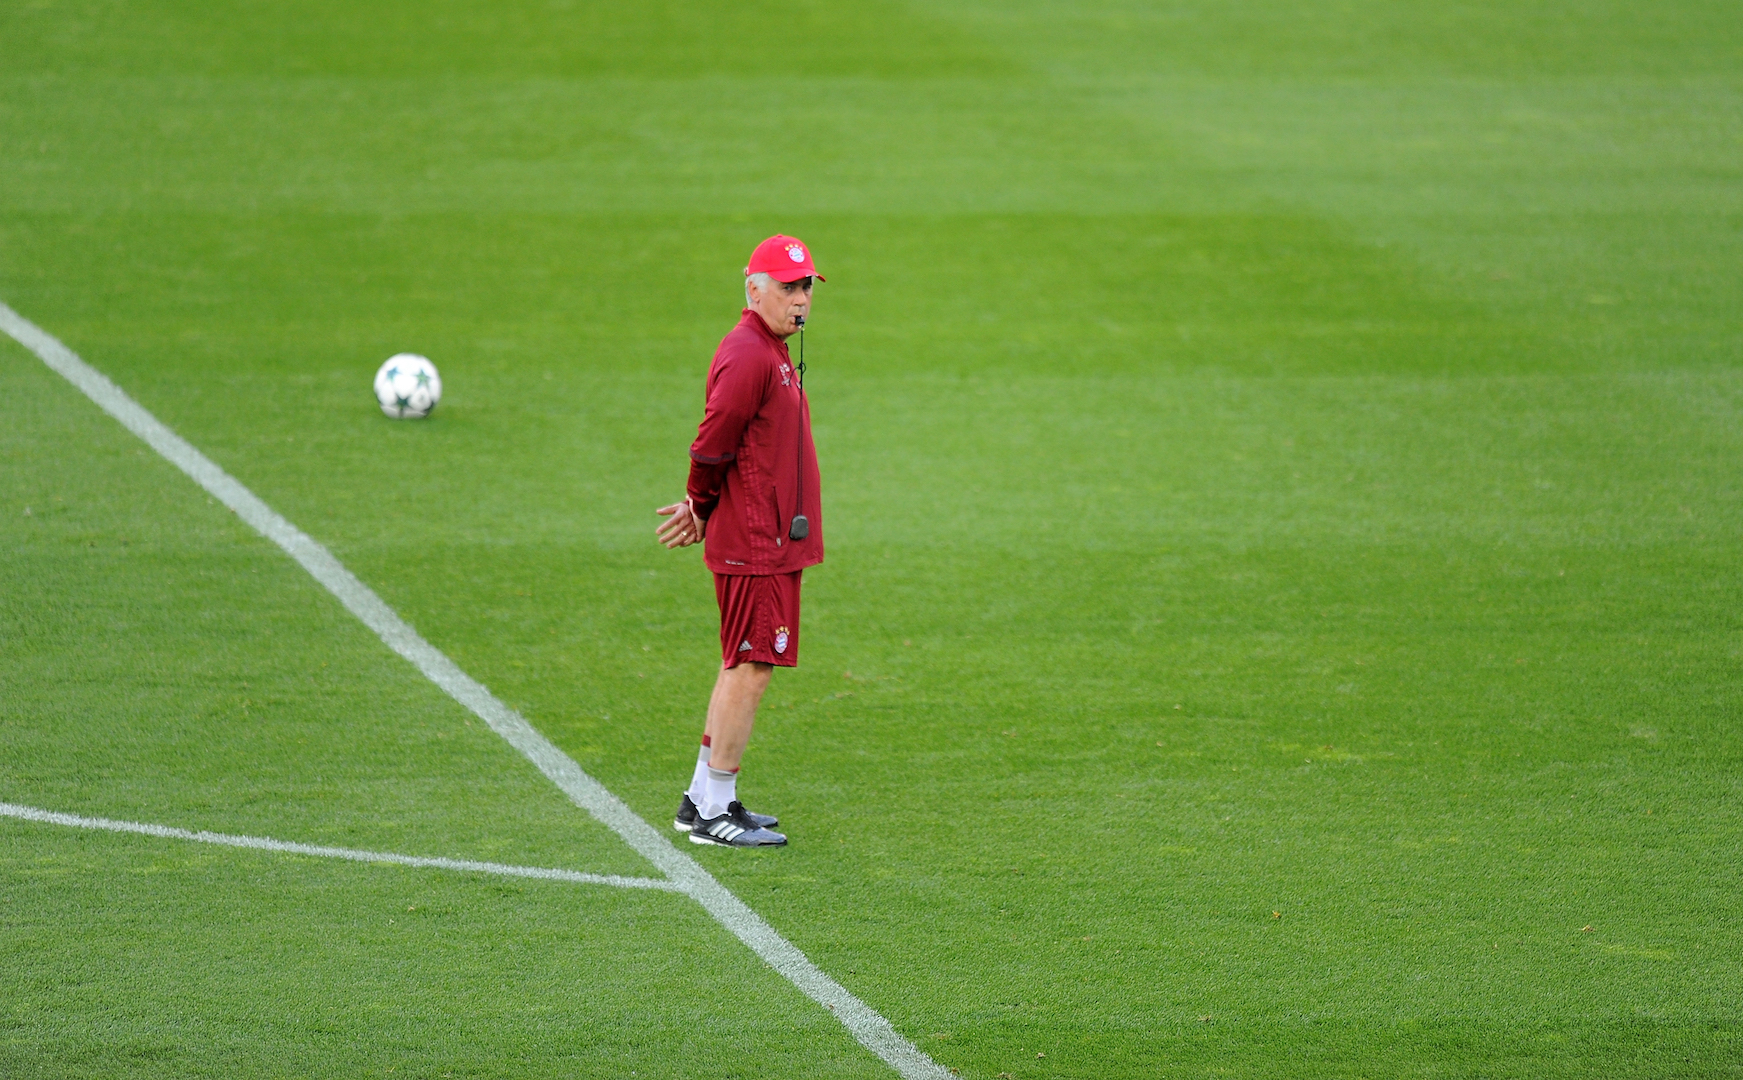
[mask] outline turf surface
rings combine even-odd
[[[416,626],[653,822],[686,776],[713,663],[712,591],[697,558],[651,545],[652,509],[679,490],[708,353],[736,314],[735,269],[775,229],[806,237],[827,273],[809,343],[830,559],[807,577],[805,667],[776,679],[746,767],[746,796],[786,819],[795,844],[777,853],[697,852],[721,880],[936,1059],[968,1076],[1735,1076],[1743,1072],[1739,825],[1743,399],[1743,38],[1721,4],[813,5],[731,15],[705,4],[193,5],[24,3],[0,11],[0,297],[61,338],[340,557]],[[299,859],[0,821],[0,1071],[10,1075],[882,1076],[885,1068],[683,898]],[[637,874],[648,867],[379,644],[291,564],[11,342],[0,345],[0,801],[291,840]],[[448,395],[430,423],[389,423],[368,404],[374,365],[402,348],[435,358]]]

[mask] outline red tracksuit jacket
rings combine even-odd
[[[787,574],[823,561],[820,480],[808,411],[785,343],[777,338],[758,314],[745,308],[738,325],[720,343],[709,371],[705,415],[690,451],[692,462],[687,491],[698,514],[706,521],[705,564],[716,573],[743,575]],[[809,521],[809,536],[797,542],[788,538],[793,514],[802,512]]]

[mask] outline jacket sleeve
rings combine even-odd
[[[687,484],[687,493],[697,516],[706,522],[717,507],[728,464],[705,465],[693,460]]]
[[[767,390],[765,373],[748,357],[728,358],[717,366],[710,380],[704,418],[690,450],[691,464],[687,493],[699,516],[706,520],[717,506],[726,473],[736,458],[746,429],[762,405]]]

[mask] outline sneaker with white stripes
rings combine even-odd
[[[783,834],[758,826],[741,804],[735,800],[729,806],[726,813],[712,819],[702,819],[699,815],[689,834],[691,843],[746,847],[767,846],[785,846],[788,838]]]
[[[682,796],[673,824],[674,831],[685,833],[691,832],[698,817],[698,809],[686,791]],[[745,810],[744,814],[757,828],[772,829],[780,823],[778,817],[756,813]]]

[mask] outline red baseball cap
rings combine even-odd
[[[806,277],[815,277],[819,280],[827,280],[815,269],[809,249],[797,238],[781,234],[777,234],[760,243],[753,252],[745,272],[746,276],[758,273],[768,273],[774,280],[786,283]]]

